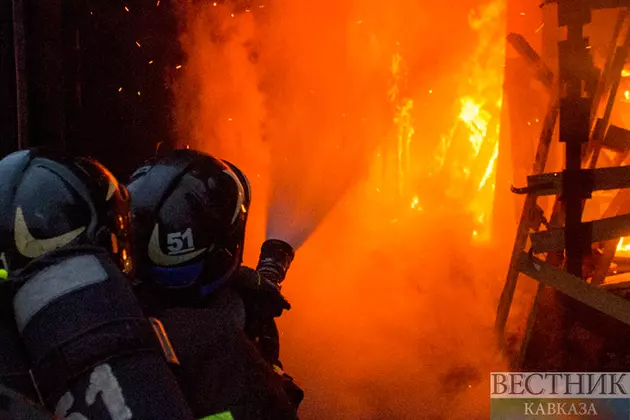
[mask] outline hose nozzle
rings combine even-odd
[[[264,242],[262,246],[259,261],[256,269],[263,278],[278,286],[283,281],[295,255],[293,248],[287,243],[281,240],[273,239],[269,239]]]

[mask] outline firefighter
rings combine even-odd
[[[159,322],[146,319],[128,281],[134,270],[128,193],[104,167],[94,160],[39,150],[26,150],[12,154],[0,160],[0,264],[9,277],[0,283],[2,355],[0,362],[0,381],[32,400],[37,400],[58,418],[79,420],[194,419],[168,364],[163,343],[168,341],[159,328]],[[4,399],[11,394],[3,392]]]
[[[249,290],[248,296],[258,293],[278,305],[277,315],[289,306],[278,290],[260,282],[255,271],[241,266],[246,223],[251,197],[250,187],[244,174],[233,165],[202,153],[190,150],[176,150],[167,156],[149,161],[133,174],[128,186],[132,199],[132,212],[136,238],[136,251],[139,281],[138,294],[148,314],[162,320],[181,364],[176,372],[189,402],[197,417],[226,412],[235,419],[296,419],[301,393],[289,377],[274,368],[273,360],[266,360],[246,333],[251,315],[242,291]],[[194,320],[184,319],[181,308],[193,308],[199,312]]]

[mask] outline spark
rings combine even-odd
[[[121,87],[119,87],[118,92],[122,92],[123,88]]]
[[[630,91],[626,90],[624,93],[624,96],[626,100],[630,100]]]
[[[137,91],[137,95],[140,96],[141,96],[141,92],[139,91]]]
[[[141,48],[141,44],[137,41],[136,40],[136,45]]]
[[[213,2],[213,6],[216,7],[217,6],[217,2]]]
[[[235,14],[234,16],[234,13],[231,13],[231,17],[234,18]]]
[[[234,120],[232,118],[228,118],[228,122],[229,120],[230,122]]]
[[[630,71],[625,69],[623,69],[621,74],[623,78],[624,77],[629,77],[630,75]]]
[[[176,69],[181,69],[182,67],[181,63],[180,65],[178,65],[177,64]]]
[[[95,14],[91,11],[90,14],[93,15]]]
[[[535,31],[535,33],[537,33],[541,31],[545,24],[544,21]]]
[[[128,12],[130,12],[130,9],[126,6],[124,6],[124,9]]]
[[[433,91],[431,88],[428,92],[429,92],[430,95],[431,93],[432,95]]]
[[[153,64],[153,60],[151,60],[147,63],[152,64]]]
[[[521,16],[525,16],[527,14],[523,12],[520,13]]]
[[[160,5],[160,0],[157,0],[156,5],[156,7],[159,7]]]

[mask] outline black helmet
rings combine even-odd
[[[220,159],[224,163],[236,174],[242,185],[244,190],[244,205],[247,210],[249,210],[251,202],[251,197],[252,195],[249,180],[243,172],[236,166],[230,162],[224,159]],[[245,218],[247,219],[248,212],[245,212]]]
[[[0,161],[0,269],[3,264],[8,271],[22,268],[30,261],[50,251],[69,245],[85,244],[105,247],[123,272],[131,274],[133,270],[132,246],[130,226],[129,196],[124,186],[120,186],[114,176],[94,159],[73,157],[60,153],[38,149],[32,149],[12,153]]]
[[[231,169],[232,165],[200,152],[185,149],[173,151],[169,156],[151,160],[138,169],[132,176],[128,187],[132,200],[132,212],[137,241],[138,275],[149,284],[172,292],[177,289],[199,296],[207,295],[227,281],[241,263],[247,214],[250,201],[249,186],[243,183],[244,175]]]

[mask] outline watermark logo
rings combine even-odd
[[[491,420],[500,420],[575,418],[587,417],[610,420],[630,418],[630,373],[620,372],[579,373],[575,372],[531,372],[527,373],[513,372],[491,372],[490,385],[491,407]]]

